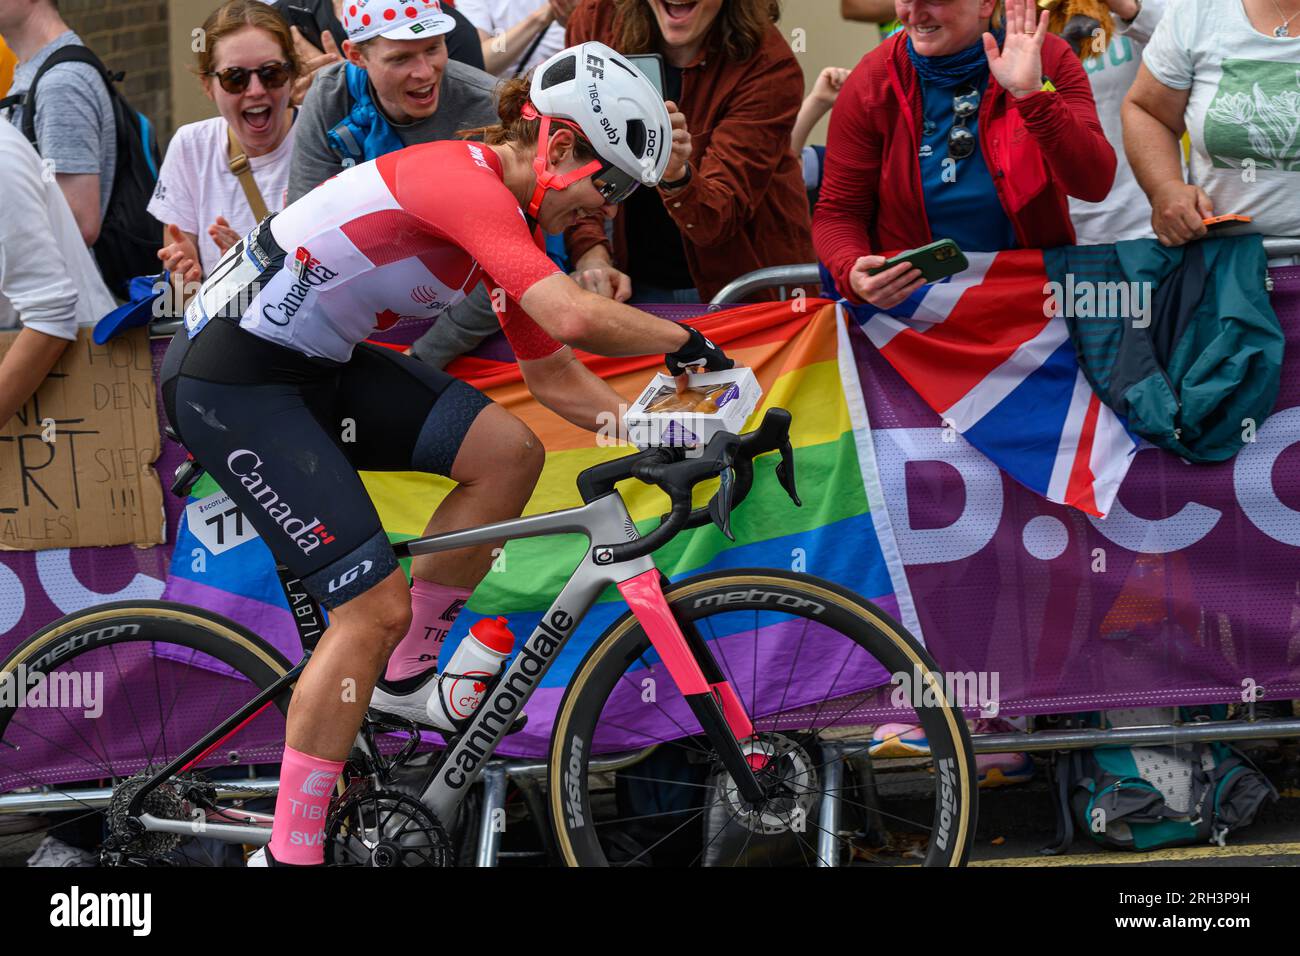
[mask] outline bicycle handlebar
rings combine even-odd
[[[714,522],[725,535],[734,540],[729,527],[730,511],[744,500],[753,485],[753,458],[771,451],[781,451],[781,460],[776,469],[778,480],[797,506],[801,505],[795,485],[793,450],[789,439],[790,413],[782,408],[770,409],[757,429],[743,435],[726,432],[716,433],[701,452],[689,457],[696,450],[679,447],[658,447],[588,468],[578,477],[578,488],[587,503],[613,491],[618,481],[632,477],[662,489],[670,498],[671,510],[654,530],[635,541],[598,546],[599,551],[609,550],[612,562],[630,560],[654,552],[683,530]],[[697,484],[723,474],[723,483],[707,506],[691,510],[693,489]],[[729,468],[734,472],[733,483],[724,474]]]

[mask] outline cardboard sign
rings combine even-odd
[[[0,431],[0,549],[27,550],[130,544],[145,546],[165,543],[165,529],[161,483],[153,466],[159,454],[159,421],[149,342],[144,328],[132,329],[102,346],[93,344],[91,329],[84,327],[36,393]],[[9,349],[18,333],[0,333],[0,360]]]

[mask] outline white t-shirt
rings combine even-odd
[[[22,325],[51,336],[75,340],[78,326],[93,325],[117,305],[107,288],[53,174],[46,175],[41,159],[17,128],[6,122],[0,122],[0,208],[0,325],[0,330],[12,330]]]
[[[1123,240],[1154,237],[1149,201],[1137,182],[1124,150],[1121,111],[1123,101],[1136,78],[1144,49],[1165,10],[1165,0],[1144,0],[1141,11],[1127,27],[1120,17],[1113,16],[1114,31],[1110,45],[1102,55],[1081,61],[1089,78],[1104,134],[1114,148],[1118,161],[1114,184],[1108,196],[1100,202],[1090,203],[1071,197],[1069,201],[1071,217],[1079,245],[1109,243]]]
[[[540,7],[545,0],[457,0],[455,8],[478,29],[492,35],[506,32]],[[534,53],[524,64],[524,71],[531,69],[565,47],[565,29],[553,21],[548,27]],[[503,77],[514,76],[519,66],[517,61],[509,64],[499,75]],[[532,44],[531,39],[524,49]]]
[[[204,276],[208,274],[221,258],[221,252],[206,230],[222,215],[236,233],[243,235],[257,225],[240,182],[229,169],[228,123],[219,116],[179,127],[166,152],[148,212],[164,224],[174,223],[183,231],[198,235],[197,244]],[[295,130],[291,127],[283,142],[270,153],[249,159],[254,179],[268,212],[277,212],[285,208]]]
[[[1234,231],[1293,237],[1300,231],[1300,37],[1278,38],[1258,32],[1251,24],[1239,0],[1177,0],[1170,5],[1144,53],[1144,63],[1156,79],[1170,88],[1191,91],[1184,117],[1191,141],[1190,181],[1203,188],[1212,200],[1216,215],[1237,213],[1253,217],[1253,222]]]

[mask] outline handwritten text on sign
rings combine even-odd
[[[126,544],[150,545],[164,542],[161,484],[152,466],[159,453],[159,428],[149,344],[143,329],[132,330],[102,346],[94,344],[89,329],[83,329],[43,385],[0,432],[0,548],[22,550]],[[11,346],[15,333],[0,335],[0,357]]]

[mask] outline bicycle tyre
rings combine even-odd
[[[775,594],[783,612],[821,624],[852,640],[895,673],[918,668],[930,674],[939,672],[930,654],[890,615],[851,591],[812,575],[765,569],[734,569],[694,576],[667,587],[664,594],[678,619],[699,622],[713,615],[748,610],[769,611]],[[651,650],[650,641],[630,610],[597,639],[574,673],[559,706],[548,758],[549,806],[557,847],[566,866],[609,866],[596,829],[591,800],[592,788],[588,770],[596,728],[609,695],[632,663]],[[965,864],[974,838],[977,799],[975,764],[969,734],[960,710],[943,697],[941,704],[917,709],[936,765],[947,762],[946,788],[934,774],[935,804],[931,832],[949,837],[929,840],[923,863],[928,866],[959,866]]]

